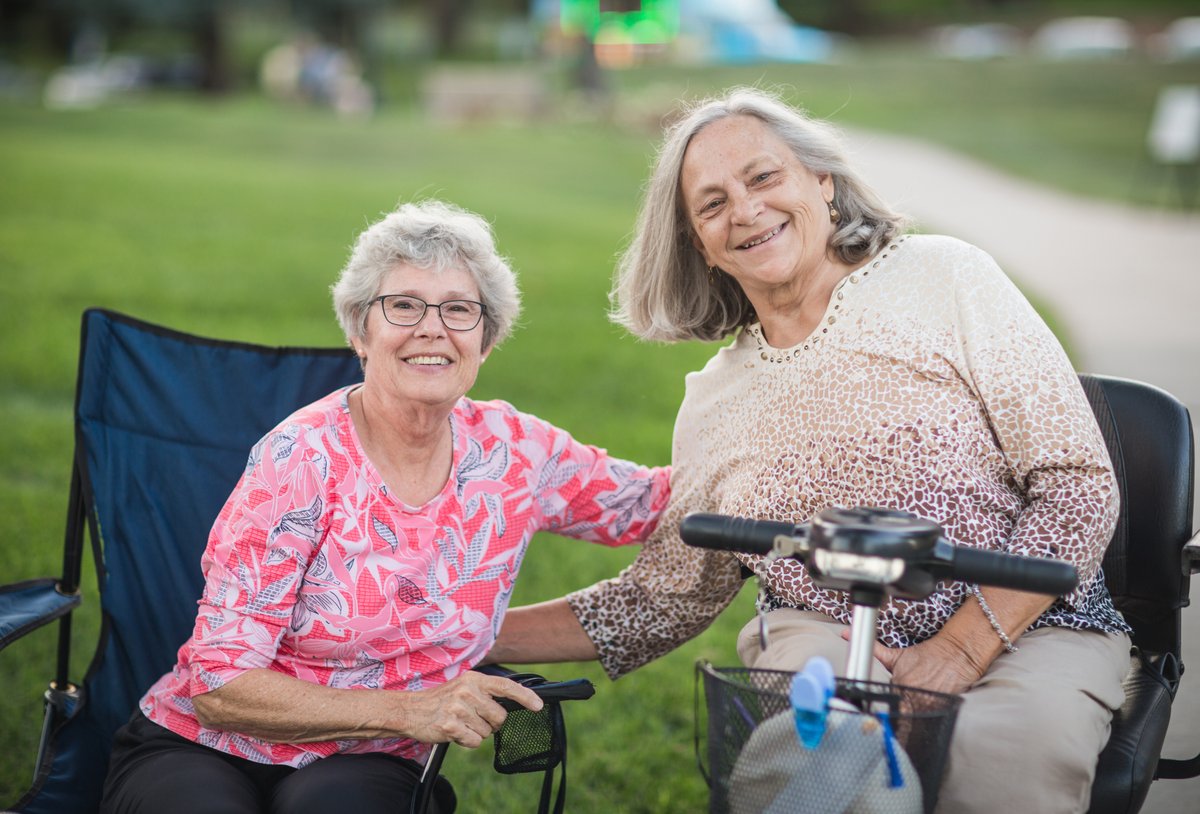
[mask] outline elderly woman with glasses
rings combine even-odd
[[[1047,327],[987,253],[948,236],[904,234],[904,222],[855,171],[832,128],[760,91],[740,89],[696,105],[669,131],[650,179],[635,235],[621,262],[614,292],[616,319],[641,338],[662,341],[733,339],[699,372],[690,374],[675,428],[671,506],[633,564],[619,577],[553,602],[509,613],[494,656],[506,661],[598,658],[614,678],[656,658],[704,629],[739,591],[745,569],[756,573],[764,592],[760,610],[771,633],[765,644],[757,620],[744,627],[737,648],[747,667],[800,671],[814,654],[845,665],[850,597],[818,587],[799,561],[689,549],[678,539],[678,521],[691,510],[800,523],[833,506],[880,506],[936,520],[955,545],[1067,560],[1080,571],[1079,589],[1058,598],[951,582],[921,601],[891,600],[881,609],[875,677],[964,696],[939,805],[944,812],[1083,811],[1129,663],[1128,627],[1111,602],[1099,565],[1116,523],[1119,498],[1105,444],[1071,363]]]
[[[362,233],[332,293],[337,317],[364,370],[363,383],[340,389],[285,418],[253,448],[243,476],[217,518],[201,563],[206,579],[192,636],[179,650],[176,666],[148,690],[130,722],[117,734],[103,811],[322,812],[334,806],[359,814],[404,811],[433,742],[478,747],[507,717],[500,698],[537,710],[542,702],[531,690],[505,678],[472,671],[492,647],[530,538],[541,530],[609,545],[638,542],[653,529],[668,496],[669,471],[623,462],[502,401],[474,401],[466,396],[487,356],[509,334],[520,307],[515,275],[496,249],[489,225],[477,216],[440,202],[404,205]],[[453,794],[444,787],[435,802],[443,813],[453,809]]]

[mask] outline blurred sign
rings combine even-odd
[[[679,0],[575,0],[561,0],[560,24],[564,32],[572,34],[584,34],[595,42],[645,45],[668,43],[679,34]]]
[[[1154,160],[1164,164],[1190,164],[1200,161],[1200,86],[1190,85],[1178,85],[1165,87],[1159,94],[1148,135],[1148,148]]]

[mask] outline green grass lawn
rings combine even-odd
[[[402,200],[440,196],[492,218],[502,248],[520,274],[527,308],[521,329],[485,365],[473,395],[504,398],[620,455],[653,464],[666,463],[684,373],[700,367],[714,349],[700,344],[663,347],[634,342],[604,318],[613,257],[625,243],[657,135],[652,127],[624,127],[598,121],[548,122],[533,129],[495,123],[462,129],[434,129],[409,110],[387,109],[371,122],[338,121],[321,112],[277,108],[250,97],[217,102],[157,98],[132,100],[94,111],[55,112],[11,102],[0,103],[0,458],[0,583],[57,572],[71,450],[71,411],[80,311],[98,305],[201,334],[271,344],[340,344],[327,292],[357,231]],[[737,83],[784,84],[793,100],[845,124],[868,125],[935,139],[1066,189],[1121,199],[1134,187],[1150,103],[1159,85],[1182,78],[1182,69],[1147,64],[1112,66],[939,63],[882,51],[841,66],[797,66],[710,71],[642,70],[619,77],[619,97],[651,123],[680,95]],[[593,665],[545,667],[556,678],[587,674],[599,685],[595,700],[566,709],[571,736],[571,811],[690,812],[705,808],[706,792],[692,756],[692,665],[699,656],[732,665],[734,635],[751,610],[746,594],[712,629],[687,647],[614,684]],[[0,806],[14,799],[32,770],[41,693],[52,661],[54,634],[47,629],[0,653],[0,729],[9,745],[0,756]],[[633,555],[544,536],[535,541],[516,591],[517,603],[546,599],[613,574]],[[500,778],[489,771],[487,747],[474,754],[456,750],[446,764],[466,810],[526,811],[538,778]],[[82,676],[98,625],[91,587],[76,637],[75,677]],[[1167,200],[1163,184],[1136,192],[1143,203]]]

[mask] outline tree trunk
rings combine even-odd
[[[431,25],[436,58],[451,56],[458,48],[460,41],[469,0],[431,0],[428,5],[431,16]]]
[[[232,86],[224,24],[218,2],[199,8],[191,26],[193,42],[199,63],[199,89],[205,93],[222,94],[230,90]]]

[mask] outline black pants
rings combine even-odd
[[[338,814],[407,814],[423,768],[414,761],[386,754],[332,755],[300,768],[252,762],[193,742],[151,722],[139,711],[116,733],[100,814]],[[430,809],[431,814],[449,814],[455,809],[455,796],[448,782],[439,777]]]

